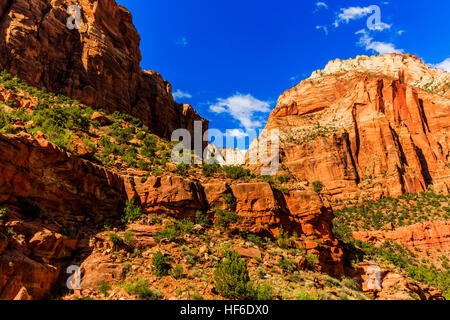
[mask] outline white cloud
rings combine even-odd
[[[397,31],[398,36],[399,35],[402,35],[405,31],[404,30],[401,30]]]
[[[368,20],[368,25],[371,30],[382,31],[386,29],[390,29],[391,25],[381,22],[381,9],[377,6],[370,6],[366,7],[357,7],[341,8],[341,13],[338,14],[337,18],[333,23],[336,28],[343,22],[347,23],[351,20],[357,20],[367,16],[373,12],[374,16],[370,17],[375,19],[370,22]]]
[[[188,42],[186,37],[181,37],[183,38],[178,39],[176,43],[176,44],[180,46],[185,47],[188,45]]]
[[[365,47],[366,50],[372,50],[378,53],[378,54],[395,53],[401,53],[405,52],[401,49],[397,49],[394,44],[390,43],[374,41],[372,37],[370,37],[366,30],[362,29],[354,34],[360,34],[361,36],[358,45]]]
[[[245,132],[241,129],[228,129],[225,136],[231,137],[242,138],[249,136],[247,135],[249,134]]]
[[[180,99],[185,98],[189,99],[192,98],[192,95],[187,92],[184,92],[178,89],[177,91],[173,93],[173,97],[176,99]]]
[[[328,31],[328,27],[326,26],[321,26],[320,25],[316,26],[317,31],[318,30],[322,30],[324,31],[327,36],[329,32]]]
[[[351,7],[347,8],[340,8],[341,12],[338,16],[334,23],[335,27],[338,27],[341,22],[343,22],[347,23],[351,20],[361,19],[371,13],[372,13],[372,9],[369,7]]]
[[[317,2],[316,4],[317,8],[323,8],[328,9],[328,5],[324,2]]]
[[[431,64],[432,67],[441,69],[450,73],[450,57],[437,64]]]
[[[249,130],[261,127],[263,126],[262,119],[253,115],[256,113],[266,113],[271,111],[269,102],[258,100],[249,94],[245,95],[238,93],[225,99],[219,98],[217,103],[210,106],[210,110],[215,113],[229,113],[234,119],[238,120],[245,129]]]

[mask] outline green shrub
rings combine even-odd
[[[243,167],[239,166],[224,166],[223,169],[227,177],[231,179],[236,180],[241,179],[248,178],[252,177],[251,173],[249,169],[244,169]]]
[[[125,232],[123,239],[125,243],[125,244],[129,245],[131,244],[134,237],[134,233],[130,231],[126,231],[128,232]]]
[[[142,213],[140,207],[134,205],[134,201],[132,200],[126,202],[126,206],[122,217],[122,222],[125,224],[139,220],[142,216]]]
[[[155,275],[160,276],[164,276],[168,275],[171,268],[170,263],[169,265],[168,260],[164,255],[164,254],[159,251],[153,255],[152,260],[152,269]]]
[[[285,258],[286,257],[280,257],[279,261],[278,261],[277,265],[285,271],[289,273],[292,273],[295,269],[295,263],[293,260]]]
[[[227,206],[227,209],[230,211],[235,211],[236,209],[237,204],[237,200],[236,199],[232,193],[227,193],[222,196],[224,202]]]
[[[314,192],[318,193],[319,194],[323,191],[324,185],[321,181],[315,180],[317,181],[313,181],[312,185],[313,185]]]
[[[145,137],[145,138],[143,141],[143,145],[140,151],[142,155],[148,158],[152,158],[155,156],[157,149],[157,141],[158,141],[156,137],[149,135]]]
[[[111,290],[111,286],[109,284],[103,283],[105,284],[100,285],[97,290],[101,293],[106,297],[109,295],[109,291]]]
[[[148,283],[145,279],[137,278],[135,282],[127,282],[124,288],[127,293],[139,297],[140,299],[151,300],[158,300],[162,298],[162,294],[158,291],[154,291],[152,290],[148,287]]]
[[[207,214],[202,211],[198,210],[196,213],[196,223],[202,226],[206,226],[211,224],[211,219]]]
[[[180,279],[184,277],[184,271],[182,266],[180,265],[178,265],[171,270],[170,269],[170,274],[172,277],[176,279]]]
[[[218,163],[208,164],[204,163],[202,167],[202,174],[207,177],[209,177],[216,173],[222,172],[222,168]]]
[[[245,261],[236,252],[232,251],[233,252],[227,252],[224,260],[217,265],[214,275],[215,290],[225,298],[232,299],[238,299],[243,300],[251,298],[252,294],[250,279]]]
[[[229,211],[220,209],[221,208],[216,208],[215,211],[215,219],[216,217],[215,225],[220,228],[224,228],[228,226],[230,224],[238,221],[241,217],[234,212]]]
[[[306,259],[307,266],[310,270],[314,270],[314,269],[316,265],[319,260],[319,257],[317,255],[311,254],[306,254],[305,256],[304,254],[305,261]]]
[[[277,177],[278,181],[281,183],[288,183],[290,180],[290,176],[286,175],[281,175]]]
[[[273,300],[274,295],[271,287],[269,284],[265,283],[266,284],[256,286],[255,290],[254,288],[253,298],[260,301],[266,301]]]
[[[114,233],[110,233],[109,235],[109,239],[113,244],[118,245],[122,245],[123,243],[123,239],[121,237]]]
[[[302,290],[298,290],[300,291],[297,291],[295,296],[297,300],[321,300],[320,296],[317,293],[313,292],[309,292]]]
[[[189,166],[184,163],[179,163],[181,164],[178,164],[174,172],[176,174],[178,174],[182,176],[186,176],[188,172]]]

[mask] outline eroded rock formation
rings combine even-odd
[[[436,190],[448,192],[450,187],[449,146],[450,106],[449,91],[450,75],[443,71],[429,68],[417,58],[409,55],[388,54],[383,56],[361,57],[347,61],[333,61],[322,71],[318,71],[295,87],[285,92],[280,98],[267,123],[266,130],[279,129],[281,137],[280,150],[281,163],[285,170],[300,179],[323,181],[327,193],[335,199],[346,199],[362,195],[373,199],[388,195],[397,196],[405,192],[422,191],[432,184]],[[435,84],[426,85],[424,78]]]
[[[191,106],[176,103],[173,98],[171,85],[161,77],[159,73],[152,71],[142,71],[140,67],[141,55],[139,48],[140,38],[133,24],[130,12],[112,0],[81,0],[76,3],[81,10],[81,26],[79,30],[67,28],[66,23],[69,16],[65,11],[74,2],[67,0],[0,0],[0,67],[26,81],[29,85],[46,88],[51,92],[63,94],[93,107],[102,108],[110,112],[118,111],[132,115],[140,119],[155,133],[169,139],[174,129],[183,128],[193,131],[193,121],[203,121],[203,129],[207,130],[208,122],[200,117]]]

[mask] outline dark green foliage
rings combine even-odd
[[[178,174],[182,176],[186,176],[188,173],[189,165],[184,164],[186,163],[181,163],[179,164],[178,164],[174,172],[174,173]]]
[[[253,177],[254,177],[251,173],[249,169],[244,169],[243,167],[239,166],[224,166],[223,169],[227,177],[234,180],[243,179],[247,179]]]
[[[155,275],[160,276],[164,276],[168,275],[171,268],[170,263],[169,265],[168,260],[164,255],[164,254],[159,251],[158,251],[153,255],[152,260],[152,269]]]
[[[170,269],[170,274],[172,277],[176,279],[180,279],[184,277],[184,271],[182,266],[180,265],[178,265],[171,270]]]
[[[109,291],[111,290],[111,286],[110,285],[105,283],[105,284],[100,285],[97,290],[101,293],[106,297],[109,295]]]
[[[240,219],[240,216],[238,215],[234,212],[229,211],[220,209],[221,208],[216,208],[215,211],[215,219],[216,217],[215,225],[220,228],[224,228],[228,226],[230,224],[236,222]]]
[[[221,166],[219,164],[215,163],[211,164],[206,164],[205,162],[202,167],[202,174],[207,177],[209,177],[216,173],[219,173],[223,171]]]
[[[139,119],[133,117],[133,116],[126,114],[120,113],[116,111],[116,112],[113,113],[111,117],[115,120],[122,120],[131,124],[137,127],[142,127],[142,121]]]
[[[77,230],[71,227],[67,227],[62,229],[62,234],[66,236],[71,239],[76,239],[77,237]]]
[[[324,185],[324,184],[320,181],[315,180],[317,181],[313,181],[312,185],[313,185],[314,192],[318,193],[319,194],[323,191]]]
[[[236,199],[232,193],[227,193],[222,196],[224,202],[227,206],[227,209],[230,211],[235,211],[236,209],[237,204],[237,200]]]
[[[277,265],[281,268],[286,272],[291,273],[295,270],[296,266],[295,262],[292,260],[288,259],[284,257],[280,257],[279,261],[278,261]]]
[[[136,281],[127,283],[124,288],[127,293],[139,297],[140,299],[151,300],[158,300],[162,298],[162,296],[160,292],[151,290],[148,286],[148,284],[147,280],[139,278],[137,278]]]
[[[224,298],[244,300],[252,297],[252,290],[250,282],[250,279],[245,261],[235,251],[225,253],[225,258],[216,268],[214,275],[215,288],[219,294],[223,296]]]
[[[139,220],[142,216],[142,213],[140,207],[134,205],[134,201],[133,200],[131,201],[127,201],[122,218],[122,222],[125,224]]]
[[[290,180],[290,176],[286,175],[279,175],[281,176],[277,176],[279,177],[277,178],[280,183],[288,183]]]
[[[121,237],[114,233],[110,233],[108,236],[110,241],[115,245],[122,245],[123,243],[123,239]]]
[[[168,241],[173,241],[179,237],[183,236],[183,235],[191,233],[194,225],[192,221],[192,220],[186,218],[181,220],[180,220],[173,224],[165,227],[162,231],[158,232],[154,235],[154,239],[159,242],[165,239],[170,240]]]
[[[156,156],[155,155],[157,150],[157,138],[153,136],[149,135],[145,137],[145,138],[143,141],[143,145],[140,151],[142,155],[148,158],[152,158]]]
[[[200,210],[196,212],[196,223],[202,226],[206,226],[211,224],[211,219],[207,214]]]

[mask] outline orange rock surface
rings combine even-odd
[[[69,0],[60,1],[52,0],[0,0],[0,68],[18,76],[32,86],[45,87],[52,92],[63,94],[93,107],[102,108],[110,112],[118,111],[138,117],[155,133],[169,139],[174,129],[183,128],[193,131],[193,121],[198,120],[203,122],[203,130],[207,130],[208,122],[200,117],[191,106],[176,103],[173,98],[171,85],[158,73],[153,71],[142,71],[140,67],[141,53],[139,48],[140,38],[133,24],[131,13],[113,0],[83,0],[76,2],[80,9],[82,18],[80,29],[71,30],[65,25],[69,17],[65,10],[74,3]]]
[[[422,191],[432,184],[436,190],[448,192],[450,188],[449,146],[450,108],[449,90],[450,75],[443,71],[429,68],[417,58],[409,55],[388,54],[383,56],[360,57],[346,61],[332,61],[323,71],[318,71],[295,87],[285,92],[279,99],[276,108],[272,111],[265,130],[280,129],[280,159],[286,170],[300,179],[319,180],[325,184],[325,192],[335,199],[348,199],[359,195],[374,198],[390,195],[397,196],[405,192]],[[434,85],[424,83],[424,79],[431,79]]]

